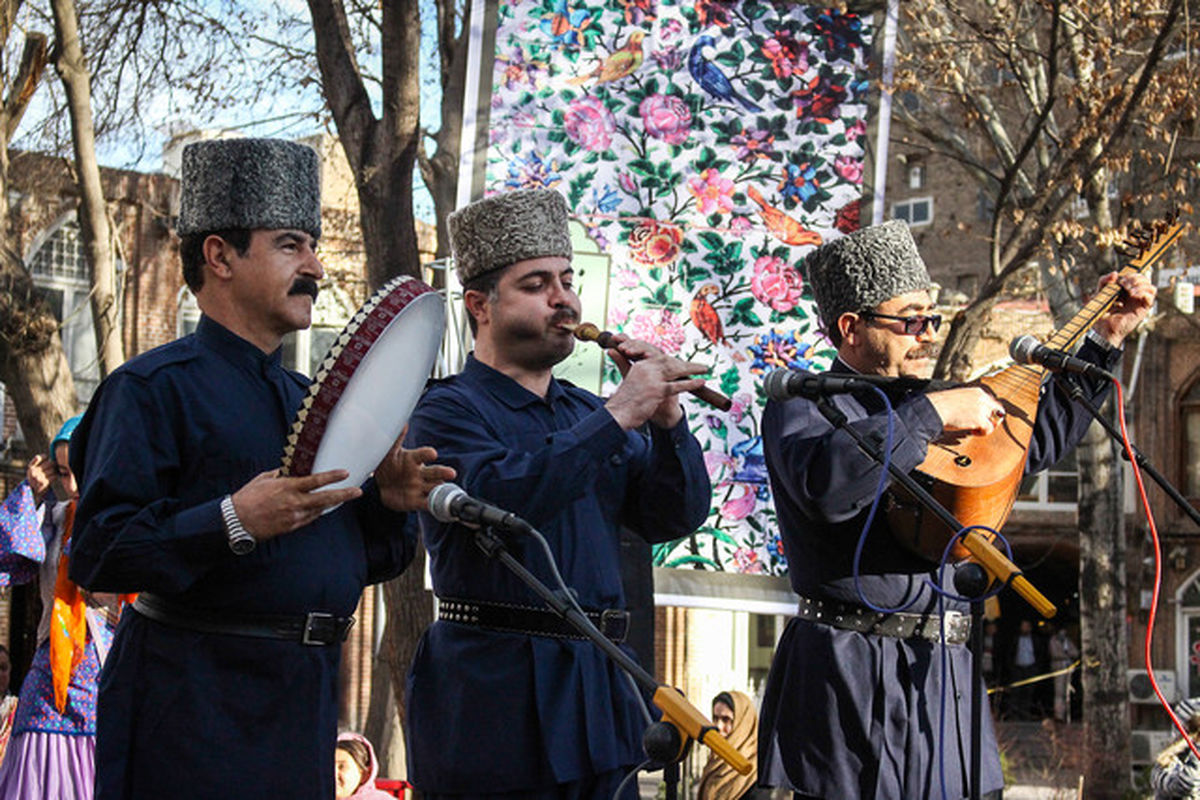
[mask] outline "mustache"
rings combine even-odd
[[[579,316],[574,310],[568,309],[562,309],[554,314],[550,321],[551,327],[563,324],[577,324],[579,320]]]
[[[933,348],[929,347],[920,347],[911,351],[907,354],[907,358],[914,359],[924,358],[928,359],[932,359],[934,356]]]
[[[288,292],[289,296],[304,294],[309,295],[315,302],[319,293],[319,286],[315,279],[302,276],[296,279]]]

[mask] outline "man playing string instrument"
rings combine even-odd
[[[943,765],[945,798],[962,798],[967,794],[971,705],[967,618],[946,619],[948,670],[944,675],[938,644],[938,598],[927,582],[937,582],[937,566],[899,545],[882,513],[875,515],[855,578],[854,551],[876,492],[881,467],[822,415],[812,399],[769,401],[763,419],[763,444],[793,588],[800,597],[798,616],[790,620],[775,655],[763,701],[759,773],[764,784],[791,788],[796,799],[853,800],[941,797]],[[940,318],[933,313],[929,276],[905,222],[893,221],[852,233],[818,248],[808,258],[809,277],[822,324],[839,353],[830,371],[900,377],[924,377]],[[926,393],[889,389],[894,424],[893,463],[908,472],[922,463],[930,442],[946,433],[989,434],[1004,418],[1004,406],[983,388],[973,386]],[[1101,286],[1119,280],[1121,295],[1088,336],[1077,356],[1108,370],[1117,362],[1123,340],[1149,312],[1156,291],[1143,274],[1103,277]],[[1049,382],[1042,387],[1026,470],[1033,473],[1054,464],[1081,439],[1092,418]],[[883,443],[888,415],[883,400],[870,391],[831,398],[856,430]],[[1003,780],[988,707],[984,702],[982,788],[985,793],[1002,789]],[[1110,385],[1082,378],[1084,390],[1094,400],[1102,399]],[[878,617],[865,604],[905,610]],[[944,697],[946,723],[939,731],[939,710]],[[946,589],[953,591],[952,569],[946,569]],[[947,601],[945,608],[961,612],[964,604]]]

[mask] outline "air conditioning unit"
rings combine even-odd
[[[1135,764],[1148,764],[1153,762],[1161,751],[1173,742],[1178,734],[1173,730],[1166,731],[1154,730],[1133,730],[1131,734],[1131,761]]]
[[[1149,677],[1144,669],[1128,669],[1127,681],[1129,701],[1133,703],[1157,703],[1158,699],[1151,684]],[[1154,670],[1154,676],[1165,699],[1169,703],[1174,703],[1177,698],[1176,678],[1174,671],[1164,670]]]

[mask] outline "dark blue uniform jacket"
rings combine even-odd
[[[262,543],[248,556],[236,556],[226,544],[218,502],[261,472],[279,467],[286,436],[309,380],[281,367],[279,351],[270,356],[206,317],[195,333],[131,360],[102,383],[72,441],[71,463],[82,490],[72,543],[71,578],[92,591],[152,592],[189,608],[215,613],[305,614],[316,610],[349,617],[365,585],[397,575],[412,557],[413,541],[402,534],[405,516],[386,509],[370,480],[363,496],[303,528]],[[325,800],[334,795],[333,758],[337,719],[336,686],[340,646],[311,647],[294,642],[200,633],[159,624],[127,608],[101,677],[98,715],[97,784],[99,800],[281,796]]]

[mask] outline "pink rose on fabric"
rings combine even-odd
[[[733,216],[730,221],[729,226],[732,231],[737,234],[743,234],[751,230],[752,226],[752,222],[748,217],[742,216]]]
[[[733,181],[723,177],[717,169],[709,168],[698,176],[690,179],[688,183],[689,190],[698,201],[700,213],[707,215],[716,212],[730,213],[734,206],[732,197],[734,186]]]
[[[610,149],[615,128],[615,121],[611,113],[597,97],[586,96],[572,102],[564,115],[564,130],[570,139],[584,149],[594,151]]]
[[[636,196],[638,190],[638,186],[632,176],[628,173],[623,172],[618,174],[617,178],[618,184],[625,193]]]
[[[638,287],[641,282],[640,278],[637,273],[630,269],[624,268],[618,270],[616,276],[618,284],[621,288],[630,289]]]
[[[608,314],[608,326],[611,328],[619,328],[623,326],[629,317],[628,311],[620,307],[613,307]]]
[[[754,275],[751,282],[751,289],[755,298],[781,313],[789,312],[799,303],[802,289],[802,277],[781,258],[764,255],[755,260],[754,267]]]
[[[666,353],[673,354],[679,351],[684,342],[685,332],[678,319],[667,308],[634,315],[631,325],[630,332],[632,337],[654,345]]]
[[[762,573],[764,568],[763,564],[759,561],[758,552],[748,547],[740,547],[733,554],[738,573],[749,574],[757,574]]]
[[[639,106],[638,110],[648,134],[669,144],[679,145],[686,141],[690,133],[692,115],[686,104],[677,97],[659,94],[652,94],[644,99]]]
[[[834,170],[840,177],[849,182],[856,185],[861,184],[863,175],[863,168],[861,160],[848,156],[842,156],[835,159],[834,166]]]

